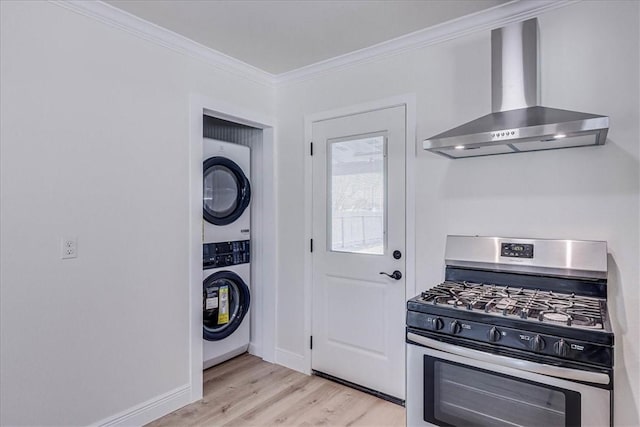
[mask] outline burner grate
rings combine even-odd
[[[565,294],[534,289],[465,282],[446,281],[422,293],[421,298],[424,303],[450,306],[456,309],[481,310],[487,313],[505,316],[512,316],[528,320],[551,323],[566,326],[596,329],[603,329],[603,316],[600,299],[573,294]]]

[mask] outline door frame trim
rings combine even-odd
[[[416,93],[411,93],[405,94],[341,108],[305,115],[304,120],[305,149],[304,180],[305,198],[304,202],[305,220],[305,236],[308,242],[312,235],[312,160],[310,150],[310,144],[312,140],[312,128],[314,123],[356,114],[400,106],[405,106],[405,124],[406,128],[405,153],[405,231],[406,235],[405,278],[405,300],[413,297],[416,291],[415,274],[416,261],[415,256],[415,160],[417,155],[416,134]],[[312,256],[310,251],[306,249],[304,259],[304,338],[310,337],[312,332],[312,287],[313,283]],[[303,370],[307,375],[312,373],[312,358],[310,346],[305,342]]]
[[[263,129],[262,143],[260,147],[262,160],[257,171],[260,177],[252,182],[254,191],[262,194],[260,206],[256,206],[262,213],[253,226],[252,234],[254,238],[252,252],[257,255],[252,261],[252,271],[257,271],[261,281],[256,287],[256,279],[252,280],[252,316],[260,319],[261,327],[255,331],[249,346],[249,352],[260,357],[269,362],[275,362],[276,332],[276,287],[277,279],[276,256],[277,244],[275,185],[275,119],[265,114],[253,111],[199,94],[191,93],[189,99],[189,191],[188,195],[189,217],[188,229],[189,243],[188,265],[189,321],[189,362],[190,402],[198,401],[203,397],[202,308],[202,223],[203,215],[202,192],[203,160],[203,114]]]

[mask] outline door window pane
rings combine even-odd
[[[329,243],[331,251],[384,255],[386,227],[386,194],[385,136],[379,136],[329,142],[329,198],[330,205],[328,230],[330,230]]]

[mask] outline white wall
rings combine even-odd
[[[102,420],[188,383],[188,174],[189,92],[279,117],[277,139],[279,230],[278,347],[292,358],[303,357],[308,342],[303,330],[303,256],[307,248],[303,215],[304,115],[411,92],[417,93],[418,144],[425,138],[490,111],[489,32],[470,36],[329,73],[309,81],[273,89],[223,71],[47,2],[0,2],[1,12],[1,253],[0,425],[81,425]],[[583,2],[541,15],[542,100],[545,105],[610,115],[611,129],[606,146],[451,161],[417,150],[417,287],[423,289],[442,279],[444,236],[450,233],[608,240],[610,253],[610,310],[616,335],[616,425],[638,425],[640,336],[639,317],[639,178],[638,33],[640,9],[637,2]],[[78,235],[79,259],[59,260],[60,237]]]
[[[607,240],[610,254],[609,295],[612,324],[616,334],[615,409],[616,425],[640,425],[638,410],[640,395],[639,356],[640,352],[639,219],[639,2],[581,2],[539,16],[540,33],[542,105],[608,115],[612,122],[606,146],[488,157],[451,161],[419,149],[416,158],[417,287],[422,290],[442,280],[445,235],[462,234]],[[304,115],[407,93],[417,93],[417,145],[425,138],[490,112],[490,35],[488,31],[328,73],[305,82],[292,83],[278,89],[277,100],[278,133],[279,255],[278,328],[277,345],[284,352],[302,357],[309,338],[304,336],[304,289],[303,260],[309,236],[304,236],[304,155],[307,142],[304,138]]]
[[[1,196],[1,377],[0,425],[84,425],[100,421],[189,383],[188,313],[189,93],[194,93],[270,116],[273,112],[274,88],[240,78],[49,2],[1,2],[1,44]],[[78,236],[78,259],[60,260],[60,237]]]

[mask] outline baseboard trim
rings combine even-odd
[[[190,403],[191,388],[188,384],[170,391],[112,416],[96,422],[92,426],[106,427],[109,426],[141,426],[170,413]]]
[[[311,374],[306,370],[305,356],[285,350],[280,348],[276,348],[275,357],[275,362],[278,364],[302,373],[307,374]]]

